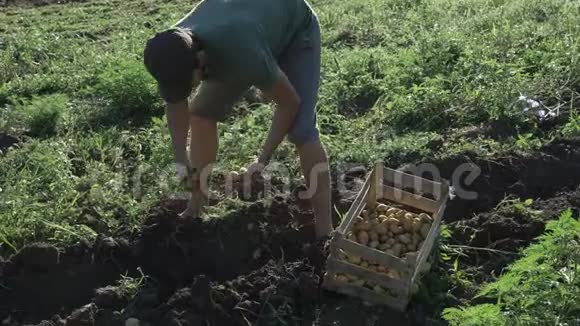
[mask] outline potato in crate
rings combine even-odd
[[[329,290],[357,297],[370,302],[387,305],[398,310],[405,310],[415,291],[423,273],[429,270],[430,266],[428,260],[439,232],[439,228],[448,197],[449,187],[446,182],[435,182],[396,170],[385,168],[379,164],[369,175],[331,241],[330,250],[323,287]]]

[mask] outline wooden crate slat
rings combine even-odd
[[[351,254],[357,256],[376,262],[381,265],[396,269],[400,273],[402,277],[411,277],[412,270],[408,264],[404,262],[400,259],[385,253],[369,247],[363,246],[347,239],[342,239],[337,242],[338,246],[344,250],[347,254]]]
[[[383,185],[382,189],[382,193],[378,193],[377,195],[388,200],[419,209],[420,210],[431,213],[435,213],[439,207],[438,202],[407,192],[403,190],[386,185]]]
[[[435,216],[431,229],[419,253],[417,260],[417,267],[414,272],[412,278],[412,283],[414,283],[416,278],[420,274],[421,270],[432,250],[435,242],[435,239],[439,234],[440,225],[442,221],[442,216],[446,206],[444,202]]]
[[[334,280],[329,280],[325,285],[326,288],[331,289],[337,292],[345,294],[351,296],[358,297],[369,302],[382,305],[387,305],[391,307],[400,311],[403,311],[406,307],[408,303],[408,298],[396,298],[385,295],[379,294],[369,289],[352,284],[338,282]]]
[[[329,260],[328,268],[334,272],[339,273],[351,274],[364,279],[377,283],[382,286],[392,289],[397,290],[402,292],[402,295],[404,295],[408,292],[409,286],[409,282],[402,279],[394,279],[387,276],[383,274],[374,272],[353,264],[344,261],[332,259],[333,260]]]
[[[383,168],[383,179],[392,183],[398,187],[405,188],[410,188],[418,190],[421,193],[432,195],[436,198],[440,198],[440,192],[441,190],[440,183],[423,178],[410,174],[404,172],[400,170],[396,170],[388,168]]]

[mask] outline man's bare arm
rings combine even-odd
[[[279,70],[279,80],[275,82],[273,86],[268,89],[262,91],[268,98],[275,102],[277,106],[275,110],[271,127],[266,141],[258,158],[258,162],[266,164],[270,159],[276,149],[290,130],[294,122],[298,112],[301,99],[285,74]]]
[[[168,103],[165,110],[167,118],[168,126],[172,140],[174,156],[176,164],[186,166],[188,166],[187,162],[186,145],[190,122],[190,116],[188,108],[188,104],[186,100],[175,103]]]

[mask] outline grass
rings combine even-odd
[[[539,242],[532,245],[523,251],[523,256],[511,265],[505,273],[495,281],[484,286],[479,293],[479,297],[485,297],[494,303],[485,303],[463,307],[445,309],[443,316],[452,326],[457,325],[475,326],[484,325],[500,326],[505,325],[577,325],[580,321],[580,307],[576,301],[580,293],[580,277],[579,272],[580,252],[578,244],[580,237],[580,222],[574,217],[569,209],[556,221],[547,222],[547,233],[539,238]]]
[[[564,0],[524,1],[454,1],[444,0],[341,2],[322,0],[312,2],[320,17],[323,30],[323,71],[319,105],[319,125],[334,166],[344,161],[369,162],[382,159],[392,166],[468,151],[490,156],[509,151],[532,151],[554,136],[578,134],[579,28],[576,17],[580,7],[577,2]],[[158,178],[168,179],[172,157],[161,104],[153,81],[141,63],[143,43],[151,34],[172,24],[190,9],[191,4],[183,0],[164,4],[141,0],[129,1],[103,0],[32,8],[9,7],[0,11],[3,39],[0,55],[0,131],[25,138],[25,144],[1,158],[3,199],[0,204],[1,232],[16,249],[33,240],[62,240],[55,229],[38,222],[37,216],[69,228],[88,219],[98,221],[98,231],[113,232],[121,222],[136,225],[159,196],[176,190]],[[240,103],[236,115],[220,127],[219,164],[227,169],[246,165],[265,137],[272,111],[263,105]],[[518,96],[533,98],[547,108],[559,108],[561,122],[547,128],[532,114],[523,112]],[[461,136],[458,129],[497,120],[511,127],[501,139],[482,135],[475,141]],[[298,171],[296,156],[290,144],[284,144],[275,157]],[[134,191],[133,180],[139,179],[139,191]],[[455,135],[441,142],[440,134]]]
[[[312,0],[320,18],[323,32],[322,82],[319,96],[318,123],[334,167],[348,161],[365,163],[383,159],[390,167],[468,152],[491,157],[510,152],[532,152],[556,136],[580,136],[580,23],[580,2],[570,0]],[[37,7],[7,7],[0,10],[0,132],[18,136],[24,143],[0,156],[0,255],[7,255],[36,240],[62,244],[128,229],[137,230],[150,208],[158,203],[159,199],[178,190],[172,179],[172,155],[161,104],[153,81],[142,65],[143,44],[152,34],[171,25],[191,9],[190,1],[99,0]],[[220,126],[219,166],[224,169],[236,169],[249,163],[264,139],[272,113],[266,105],[241,102],[230,119]],[[497,316],[506,309],[521,312],[503,299],[499,303],[448,312],[448,319],[469,320],[470,316]],[[275,159],[289,165],[292,173],[297,176],[300,167],[293,147],[286,143],[277,151]],[[235,200],[226,200],[208,210],[208,215],[216,218],[245,205]],[[479,125],[492,131],[472,137],[465,136],[464,129]],[[460,269],[446,286],[468,282]],[[539,118],[539,110],[558,113],[557,117]],[[528,210],[527,202],[518,202],[518,209]],[[538,102],[539,108],[530,107],[528,99]],[[505,297],[495,289],[485,293]]]

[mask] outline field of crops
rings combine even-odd
[[[224,190],[223,173],[249,164],[265,137],[273,111],[251,91],[235,109],[235,115],[219,126],[220,148],[212,189],[214,196],[202,220],[185,222],[177,218],[186,203],[175,180],[170,138],[155,84],[142,65],[143,43],[155,32],[172,25],[192,8],[193,1],[110,0],[58,1],[48,0],[0,0],[0,325],[126,325],[137,325],[173,325],[580,325],[580,54],[580,1],[566,0],[311,0],[322,24],[322,79],[318,108],[318,124],[331,160],[336,227],[352,202],[361,181],[377,160],[392,168],[432,167],[457,190],[447,205],[437,249],[438,257],[405,314],[319,289],[325,265],[325,245],[315,241],[311,209],[297,194],[304,187],[293,146],[285,142],[275,155],[287,173],[273,176],[274,196],[256,188],[248,196]]]

